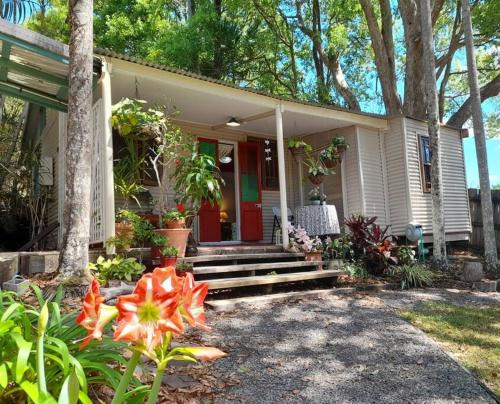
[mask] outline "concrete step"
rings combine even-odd
[[[219,289],[242,287],[261,285],[269,285],[281,283],[294,282],[316,279],[329,278],[333,278],[343,274],[343,271],[337,270],[315,270],[317,271],[300,272],[276,275],[252,276],[236,278],[231,278],[211,280],[202,281],[207,283],[210,290]]]
[[[296,253],[274,252],[270,252],[266,253],[254,253],[214,255],[201,255],[193,257],[186,257],[180,260],[185,262],[194,263],[229,261],[252,260],[274,260],[291,258],[302,258],[306,255],[303,253]]]
[[[195,275],[220,274],[235,272],[243,272],[254,271],[287,269],[291,268],[318,267],[322,265],[322,261],[294,261],[290,262],[275,262],[267,263],[249,264],[227,265],[193,267],[193,271]]]

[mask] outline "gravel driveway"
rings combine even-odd
[[[235,374],[242,382],[226,392],[224,402],[270,403],[291,402],[328,403],[495,403],[494,399],[479,385],[473,377],[456,363],[430,338],[397,316],[391,307],[401,307],[422,300],[421,296],[398,292],[385,292],[381,294],[335,295],[326,295],[321,298],[283,303],[222,314],[209,313],[209,323],[215,331],[203,339],[222,348],[230,355],[214,364],[214,368],[222,374]]]

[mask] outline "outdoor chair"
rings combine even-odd
[[[271,243],[274,243],[275,233],[276,229],[281,229],[281,209],[278,207],[272,207],[272,209],[274,217]],[[294,217],[290,208],[287,208],[287,214],[289,223],[294,224]]]

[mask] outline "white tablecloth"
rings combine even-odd
[[[305,206],[295,209],[295,223],[305,229],[309,235],[316,236],[322,235],[337,234],[341,233],[336,209],[334,205],[308,205],[310,206]]]

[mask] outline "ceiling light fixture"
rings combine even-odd
[[[233,127],[237,127],[241,125],[241,124],[235,117],[231,117],[229,121],[225,124],[228,126]]]

